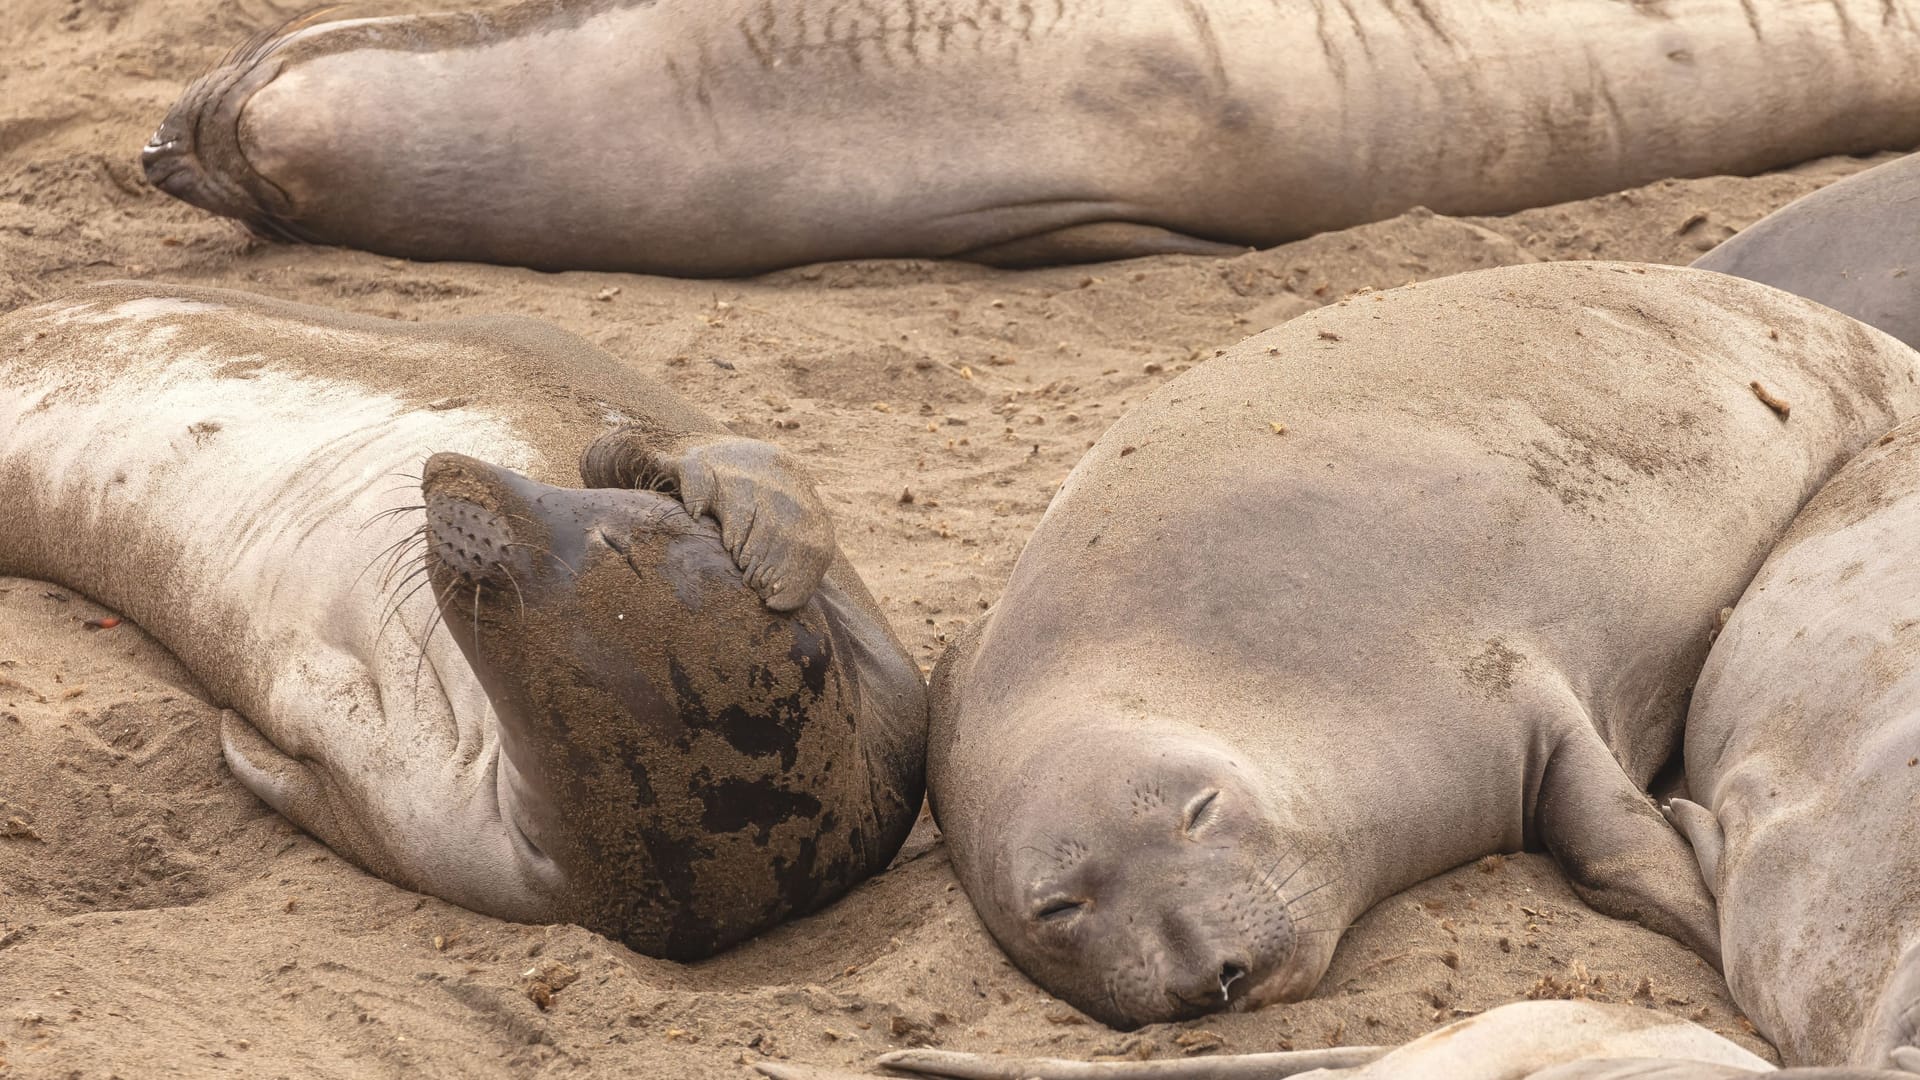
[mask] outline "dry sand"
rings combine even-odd
[[[759,1058],[859,1067],[883,1050],[912,1045],[1059,1055],[1172,1055],[1402,1041],[1457,1017],[1525,996],[1584,994],[1683,1014],[1766,1054],[1705,964],[1668,939],[1584,909],[1543,856],[1487,859],[1386,901],[1354,926],[1314,1000],[1118,1035],[1050,999],[1004,962],[956,887],[937,833],[925,820],[894,868],[831,908],[697,966],[651,961],[578,927],[511,925],[395,888],[348,865],[254,800],[221,764],[216,717],[188,675],[134,625],[85,630],[102,609],[48,584],[0,578],[0,1077],[747,1077]],[[100,278],[135,277],[232,287],[406,320],[511,311],[557,322],[662,378],[745,434],[776,441],[815,463],[846,548],[922,665],[998,594],[1022,542],[1080,452],[1133,401],[1218,348],[1344,294],[1503,263],[1586,257],[1681,263],[1775,207],[1867,164],[1833,159],[1772,176],[1676,182],[1501,219],[1455,220],[1422,213],[1225,261],[1170,257],[1018,274],[933,262],[847,263],[718,283],[399,261],[348,251],[267,244],[146,187],[134,158],[183,84],[249,32],[290,15],[258,0],[6,0],[0,7],[0,311]],[[541,1008],[528,986],[566,984]]]

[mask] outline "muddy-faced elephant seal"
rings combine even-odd
[[[821,504],[789,455],[740,437],[582,340],[526,320],[495,318],[410,326],[209,289],[115,283],[0,318],[0,572],[59,582],[128,614],[175,653],[229,712],[222,743],[234,773],[263,800],[348,858],[387,879],[505,919],[579,922],[656,956],[695,958],[830,899],[886,864],[919,811],[926,712],[920,676],[836,546]]]
[[[1893,1051],[1920,1062],[1920,921],[1920,651],[1920,426],[1910,422],[1869,446],[1807,505],[1743,595],[1711,653],[1693,696],[1684,748],[1690,801],[1674,800],[1674,817],[1698,851],[1704,878],[1719,900],[1728,985],[1743,1010],[1791,1063],[1887,1064]]]
[[[1912,224],[1920,213],[1920,155],[1910,155],[1840,180],[1779,209],[1702,256],[1691,265],[1760,281],[1815,300],[1872,325],[1920,348],[1920,243]]]
[[[1021,1059],[937,1050],[905,1050],[882,1055],[876,1063],[896,1072],[958,1080],[1276,1080],[1308,1075],[1314,1080],[1744,1080],[1759,1077],[1782,1080],[1913,1080],[1910,1073],[1873,1070],[1776,1070],[1766,1061],[1694,1023],[1644,1007],[1581,1000],[1515,1002],[1445,1026],[1397,1048],[1360,1046],[1168,1060],[1083,1062],[1058,1059]],[[755,1067],[774,1080],[852,1080],[768,1061]]]
[[[1561,262],[1486,271],[1343,301],[1253,338],[1167,384],[1118,421],[1072,471],[1019,558],[1000,601],[952,645],[934,674],[928,786],[960,880],[995,939],[1043,988],[1117,1027],[1305,996],[1324,972],[1343,927],[1382,897],[1488,853],[1545,847],[1592,906],[1675,936],[1711,959],[1719,942],[1711,903],[1685,847],[1640,790],[1678,745],[1686,699],[1721,609],[1732,603],[1805,499],[1859,447],[1920,407],[1916,353],[1877,331],[1810,302],[1740,279],[1680,268]]]
[[[1496,213],[1590,196],[1671,176],[1753,172],[1829,154],[1920,144],[1920,4],[1912,0],[1832,0],[1820,4],[1589,0],[1042,0],[1014,5],[955,0],[859,5],[823,0],[544,0],[499,11],[303,23],[252,42],[186,91],[145,148],[146,172],[160,189],[275,236],[359,247],[398,256],[690,275],[728,275],[848,257],[951,256],[1015,265],[1175,252],[1226,253],[1391,216],[1419,204],[1450,215]]]

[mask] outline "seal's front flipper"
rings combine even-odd
[[[1682,798],[1675,798],[1670,801],[1666,809],[1668,819],[1684,836],[1692,848],[1706,888],[1718,899],[1719,869],[1724,846],[1724,839],[1721,827],[1714,813],[1701,805]]]
[[[1714,900],[1703,883],[1693,852],[1622,770],[1598,735],[1582,720],[1565,735],[1551,753],[1541,780],[1535,814],[1536,833],[1567,875],[1576,893],[1598,912],[1635,921],[1682,942],[1719,969],[1721,965],[1718,922]]]
[[[1920,941],[1906,946],[1890,971],[1872,1008],[1869,1020],[1858,1036],[1850,1057],[1852,1061],[1920,1073]]]
[[[322,837],[333,835],[324,784],[311,768],[287,754],[265,737],[254,725],[231,709],[222,711],[220,730],[223,754],[230,768],[243,785],[274,810],[309,832]]]
[[[812,595],[835,558],[834,532],[830,515],[800,463],[788,452],[760,440],[713,434],[671,435],[633,426],[610,432],[586,449],[581,465],[582,480],[589,487],[643,487],[674,494],[691,515],[707,514],[720,524],[722,543],[742,571],[748,584],[772,610],[791,611],[801,607]]]
[[[959,253],[957,258],[1003,268],[1017,268],[1116,260],[1154,255],[1184,254],[1220,257],[1243,255],[1251,248],[1210,241],[1155,226],[1126,222],[1098,222],[1071,226]]]
[[[1087,1062],[1063,1059],[1017,1058],[934,1050],[905,1050],[882,1055],[876,1063],[890,1070],[957,1080],[1273,1080],[1321,1070],[1336,1070],[1365,1065],[1385,1055],[1392,1047],[1353,1046],[1314,1050],[1262,1053],[1192,1059],[1118,1062]],[[787,1079],[758,1065],[762,1072],[779,1080]]]

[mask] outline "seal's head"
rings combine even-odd
[[[1063,757],[1024,768],[992,804],[983,834],[992,837],[993,850],[979,855],[988,878],[980,911],[1000,944],[1037,983],[1102,1022],[1121,1029],[1306,997],[1324,971],[1343,922],[1319,890],[1326,882],[1325,868],[1295,844],[1290,820],[1232,750],[1195,733],[1127,736],[1126,752],[1089,761]]]
[[[501,812],[526,858],[556,883],[555,912],[653,955],[685,960],[707,955],[785,917],[826,902],[885,862],[901,830],[878,824],[870,776],[855,738],[861,675],[839,654],[837,591],[829,583],[793,613],[772,610],[747,586],[711,522],[690,516],[675,499],[649,490],[558,488],[459,454],[435,454],[423,470],[428,572],[447,628],[464,652],[499,719]]]

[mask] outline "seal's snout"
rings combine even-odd
[[[421,478],[426,513],[429,548],[433,558],[464,585],[496,581],[504,576],[504,567],[515,544],[510,520],[502,505],[502,491],[493,466],[456,454],[436,454],[428,461]]]

